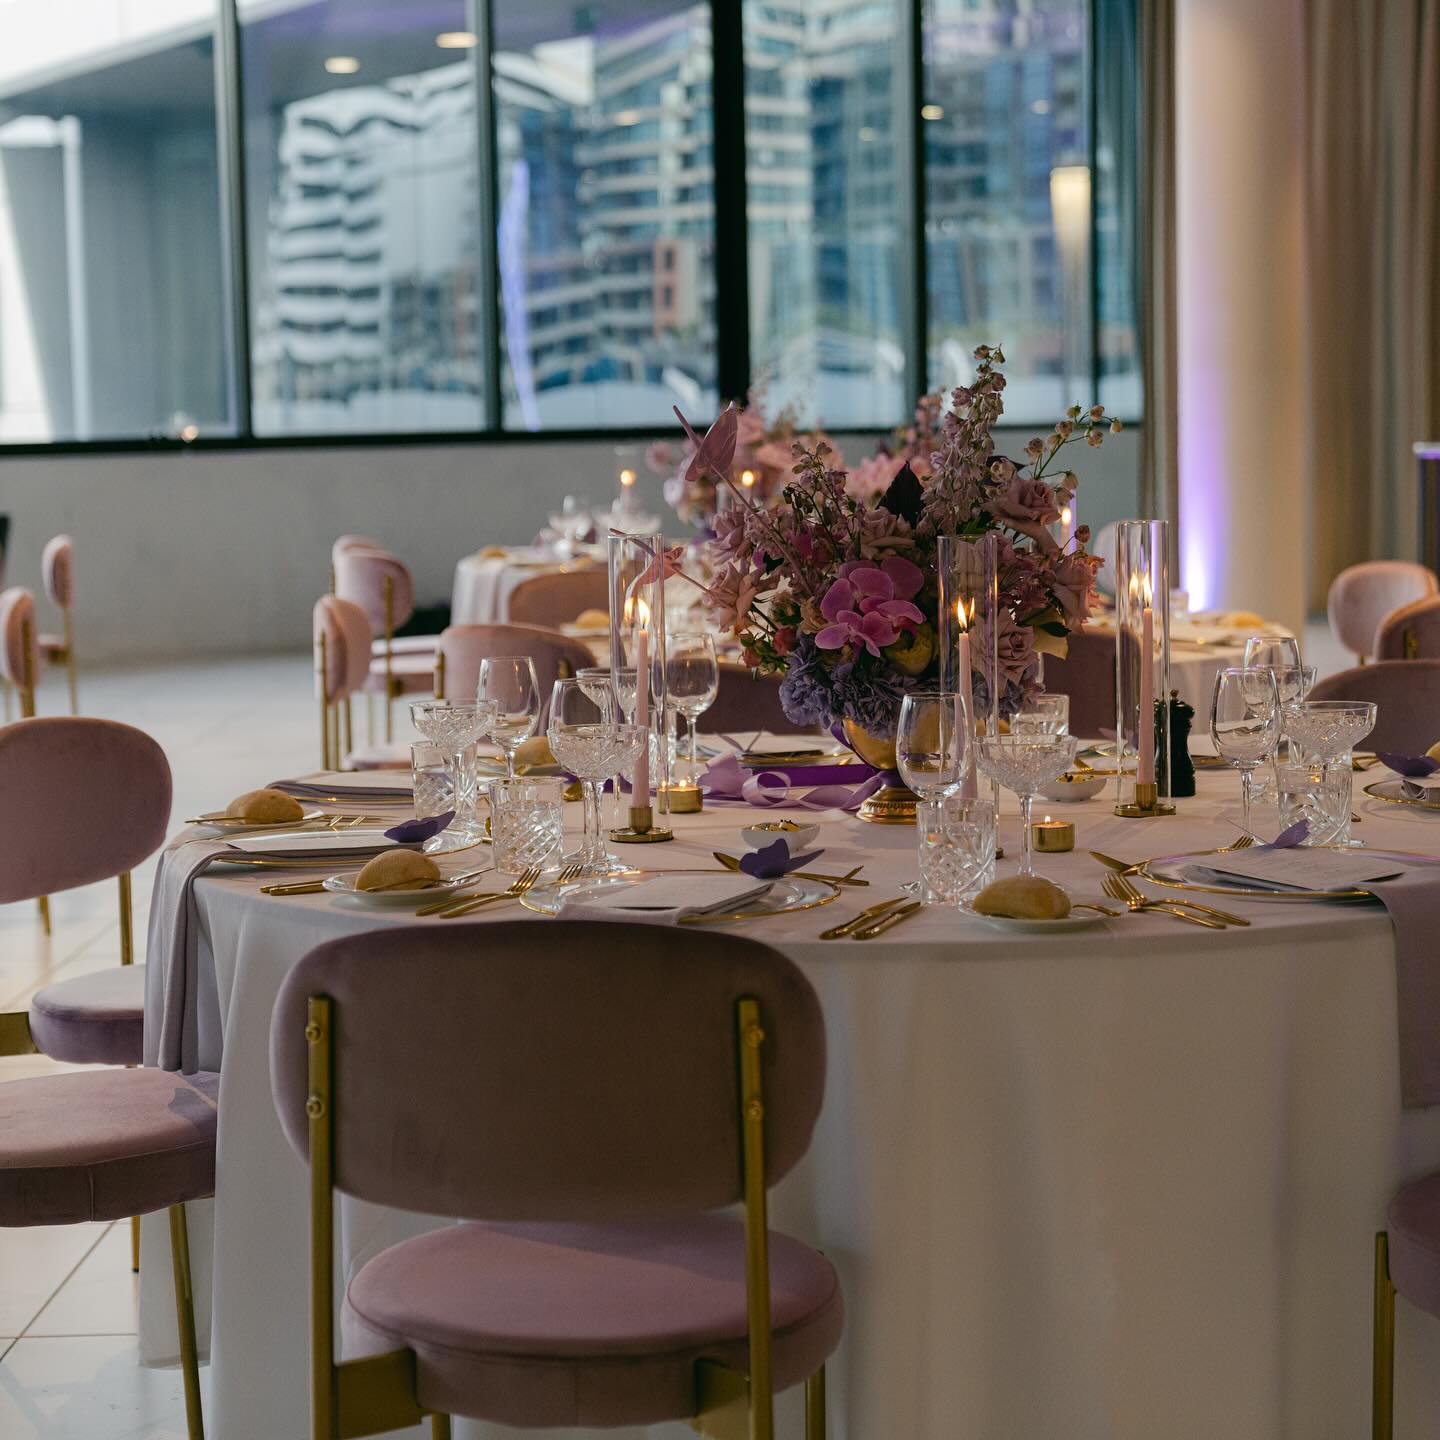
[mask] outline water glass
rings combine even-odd
[[[1302,820],[1306,821],[1308,829],[1303,845],[1348,845],[1350,823],[1353,774],[1350,762],[1347,758],[1344,762],[1276,766],[1276,789],[1279,827],[1284,830]]]
[[[558,863],[563,844],[564,782],[558,779],[499,779],[490,783],[492,853],[497,872],[514,876],[533,866],[550,869]]]
[[[993,878],[996,840],[996,809],[990,801],[965,799],[956,792],[920,801],[917,807],[917,848],[922,897],[927,903],[958,907]]]
[[[416,818],[423,819],[454,810],[454,791],[450,757],[443,747],[427,741],[414,743],[410,746],[411,755],[414,810]],[[473,759],[473,746],[470,753]]]
[[[668,700],[673,710],[686,717],[689,733],[689,760],[692,779],[699,771],[696,726],[699,716],[713,704],[718,695],[719,671],[714,639],[710,634],[682,634],[671,636],[668,646],[666,666]]]
[[[1070,697],[1066,694],[1052,694],[1046,693],[1034,697],[1026,703],[1024,709],[1011,718],[1011,733],[1019,735],[1068,735]]]
[[[959,785],[963,780],[970,757],[970,721],[965,696],[960,692],[916,691],[904,696],[897,724],[896,743],[897,770],[908,788],[921,798],[934,798]]]
[[[1211,708],[1210,729],[1217,755],[1241,772],[1242,786],[1243,826],[1246,833],[1253,834],[1251,819],[1254,795],[1253,774],[1260,765],[1272,759],[1278,743],[1283,720],[1275,674],[1272,668],[1226,667],[1217,674]]]

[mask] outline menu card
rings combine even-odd
[[[1261,847],[1218,855],[1207,865],[1192,867],[1224,880],[1239,881],[1277,889],[1334,890],[1362,887],[1368,883],[1389,879],[1404,872],[1405,866],[1393,858],[1363,852],[1300,847],[1275,849]]]

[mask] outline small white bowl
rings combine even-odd
[[[1089,776],[1082,774],[1062,776],[1039,792],[1044,798],[1059,802],[1076,802],[1089,799],[1101,793],[1110,777],[1101,775]]]
[[[772,844],[778,839],[784,839],[792,855],[802,853],[815,841],[819,833],[819,825],[778,817],[773,820],[761,821],[740,831],[742,840],[747,849],[755,851]]]

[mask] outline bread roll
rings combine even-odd
[[[225,813],[227,817],[259,823],[296,822],[303,819],[304,809],[295,798],[279,790],[263,788],[243,794],[232,801],[227,807]]]
[[[517,773],[523,773],[528,770],[543,766],[554,766],[556,763],[545,736],[534,736],[522,742],[517,749],[515,759]]]
[[[1015,876],[993,882],[980,891],[973,904],[977,913],[1015,918],[1040,919],[1063,919],[1070,913],[1070,900],[1063,890],[1048,880],[1037,876]]]
[[[577,628],[592,630],[608,628],[609,622],[609,612],[593,608],[589,608],[581,612],[576,618],[574,623]]]
[[[1427,757],[1438,760],[1440,760],[1440,740],[1433,744],[1426,752]]]
[[[394,889],[398,890],[423,888],[441,878],[441,871],[430,857],[418,851],[399,848],[386,851],[370,860],[362,869],[356,879],[356,890]]]

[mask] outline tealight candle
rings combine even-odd
[[[1073,851],[1075,841],[1075,828],[1072,822],[1061,820],[1055,820],[1047,815],[1043,820],[1033,823],[1031,829],[1032,846],[1035,851],[1056,853]]]

